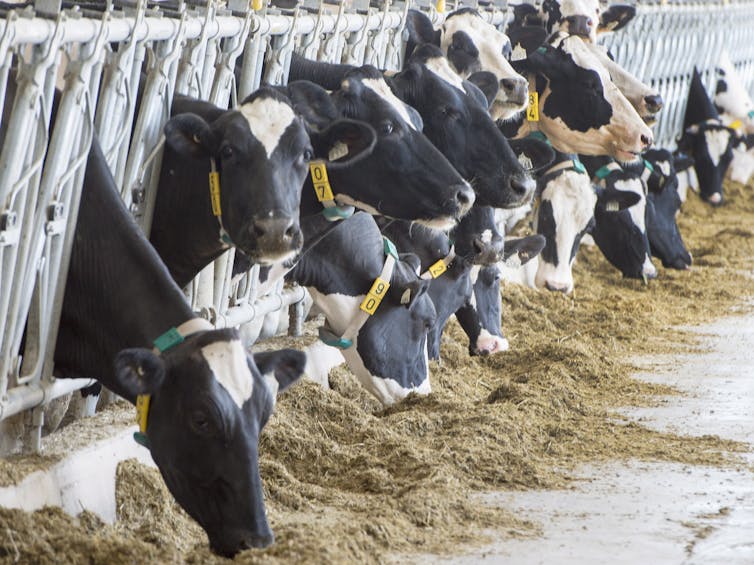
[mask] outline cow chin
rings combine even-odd
[[[285,266],[289,266],[300,252],[300,248],[295,249],[281,250],[266,250],[262,251],[258,250],[254,253],[247,253],[253,262],[262,266],[270,266],[281,263]]]
[[[637,162],[640,158],[640,153],[630,151],[626,151],[621,149],[616,148],[613,152],[612,156],[618,161],[623,164],[629,164]]]
[[[491,117],[496,121],[505,121],[513,119],[515,117],[526,108],[527,102],[526,100],[519,103],[512,101],[506,99],[506,100],[495,99],[490,110]]]
[[[457,224],[457,220],[455,218],[448,216],[429,219],[421,219],[416,221],[418,224],[431,229],[445,232],[451,230]]]

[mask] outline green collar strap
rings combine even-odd
[[[388,291],[395,265],[398,260],[398,253],[392,241],[383,236],[383,251],[385,255],[385,260],[381,273],[374,281],[370,289],[361,303],[356,313],[340,337],[326,324],[319,328],[318,334],[321,341],[327,345],[341,349],[347,349],[353,346],[354,339],[368,318],[375,313]]]

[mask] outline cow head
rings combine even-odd
[[[515,62],[517,69],[534,74],[535,87],[539,95],[539,122],[533,122],[548,138],[556,149],[568,153],[579,153],[587,155],[608,154],[623,162],[632,161],[652,144],[653,134],[635,110],[611,80],[609,72],[587,44],[579,37],[560,33],[552,37],[549,44],[541,46],[532,51],[527,46],[528,58]]]
[[[488,105],[497,93],[497,81],[492,73],[476,73],[467,81],[460,79],[451,69],[438,47],[425,44],[414,51],[408,66],[389,80],[398,97],[418,111],[424,124],[424,134],[448,159],[464,178],[471,182],[477,196],[476,202],[490,206],[506,208],[515,207],[529,201],[536,185],[518,161],[509,144],[488,113]],[[484,92],[470,81],[480,85]]]
[[[579,36],[595,44],[598,34],[616,31],[622,28],[634,18],[636,11],[635,7],[628,5],[613,5],[603,11],[599,0],[546,0],[541,4],[539,16],[542,23],[550,33],[560,31]]]
[[[504,252],[504,243],[502,235],[498,232],[495,219],[495,210],[491,207],[475,205],[451,233],[451,237],[454,242],[456,255],[468,265],[488,265],[493,264],[501,260]]]
[[[329,176],[337,202],[356,206],[370,212],[401,219],[416,220],[430,227],[448,230],[470,208],[475,198],[474,191],[422,132],[423,124],[421,117],[416,111],[395,96],[379,71],[369,65],[349,71],[345,76],[340,88],[331,95],[340,116],[367,122],[377,131],[377,141],[371,154],[360,161],[359,166],[334,170]]]
[[[527,101],[527,81],[513,69],[508,61],[511,46],[507,36],[485,21],[477,11],[469,8],[462,8],[448,14],[439,32],[434,30],[428,16],[415,10],[408,11],[407,27],[411,41],[417,44],[427,43],[439,45],[453,69],[459,76],[466,78],[478,71],[487,71],[493,73],[497,79],[499,86],[490,111],[494,119],[508,119],[525,108]]]
[[[694,162],[694,168],[698,184],[700,196],[706,201],[713,205],[720,205],[723,201],[723,181],[727,170],[733,158],[733,147],[736,138],[735,131],[722,125],[718,119],[710,119],[703,122],[689,126],[678,143],[679,150],[691,154]]]
[[[436,310],[427,293],[430,282],[419,278],[417,272],[420,267],[417,256],[401,255],[394,268],[387,293],[375,311],[358,330],[352,341],[352,346],[343,349],[342,353],[350,369],[364,387],[386,405],[399,401],[413,391],[425,395],[431,391],[427,358],[427,336],[436,319]],[[360,305],[382,269],[385,261],[384,244],[381,234],[373,218],[367,214],[359,213],[346,220],[324,240],[310,251],[294,269],[293,276],[302,285],[307,287],[315,302],[325,316],[330,334],[340,338],[360,311]]]
[[[692,259],[684,244],[676,221],[676,217],[681,205],[681,200],[677,190],[678,180],[674,166],[672,153],[664,149],[646,151],[643,158],[652,165],[652,171],[646,182],[648,190],[647,197],[647,234],[652,254],[660,259],[665,268],[686,269],[691,265]]]
[[[286,97],[270,88],[263,88],[244,100],[238,108],[224,113],[210,123],[196,114],[189,113],[173,116],[164,127],[167,145],[181,157],[211,159],[218,174],[218,192],[212,198],[214,215],[218,217],[218,237],[227,244],[234,243],[256,262],[265,263],[292,257],[300,250],[303,240],[298,222],[301,187],[308,171],[308,161],[314,155],[305,126]]]
[[[597,190],[597,204],[595,208],[595,225],[591,232],[595,242],[609,262],[622,272],[623,276],[629,278],[648,279],[657,277],[657,271],[651,260],[651,254],[647,231],[647,201],[644,184],[641,176],[645,165],[641,163],[626,169],[608,158],[584,158],[584,162],[589,171],[598,181],[600,186]]]
[[[128,396],[150,395],[146,433],[150,451],[169,489],[178,502],[206,531],[213,551],[231,557],[244,548],[269,546],[274,540],[266,518],[258,460],[258,444],[259,434],[272,413],[276,391],[285,389],[301,375],[305,360],[303,353],[290,350],[255,355],[253,359],[246,354],[236,330],[226,329],[196,333],[159,355],[147,349],[127,349],[118,354],[115,363],[117,383]]]
[[[736,69],[729,57],[727,51],[723,51],[716,70],[717,80],[713,100],[716,108],[726,126],[738,121],[742,130],[750,134],[754,134],[754,103]]]

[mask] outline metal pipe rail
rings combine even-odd
[[[714,1],[661,3],[637,3],[637,16],[625,29],[609,35],[602,43],[612,52],[616,61],[645,82],[658,89],[665,102],[655,129],[655,141],[658,146],[673,149],[682,130],[688,90],[694,67],[698,68],[708,92],[713,93],[716,82],[715,68],[725,47],[751,93],[754,85],[754,3],[749,0]]]
[[[329,4],[306,0],[291,11],[270,6],[254,12],[245,0],[227,0],[233,12],[215,0],[178,4],[178,10],[148,8],[146,0],[138,0],[135,7],[113,8],[107,1],[99,12],[66,9],[48,14],[55,0],[36,0],[48,13],[40,17],[30,8],[0,12],[0,107],[5,138],[0,149],[0,420],[32,407],[31,447],[38,445],[43,405],[57,395],[88,385],[90,381],[53,381],[52,358],[86,156],[92,137],[97,134],[123,198],[148,234],[161,160],[161,133],[175,92],[205,98],[222,107],[236,104],[263,82],[285,84],[293,51],[321,60],[357,64],[369,63],[384,69],[400,69],[407,4],[384,0],[378,8],[358,0],[349,8],[344,0]],[[685,91],[694,61],[704,68],[709,85],[714,49],[725,44],[749,85],[754,77],[754,41],[745,24],[754,14],[754,1],[640,5],[636,23],[605,40],[621,63],[659,88],[667,103],[657,130],[660,143],[671,146],[685,102]],[[258,323],[267,314],[290,306],[292,331],[301,327],[303,289],[278,287],[272,294],[259,296],[258,269],[253,269],[239,280],[231,279],[233,250],[205,269],[189,291],[192,306],[219,326]],[[487,20],[501,28],[508,17],[504,0],[480,9]],[[413,0],[439,25],[443,18],[428,0]],[[56,121],[50,119],[55,86],[61,89]]]

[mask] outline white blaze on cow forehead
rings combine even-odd
[[[609,87],[616,88],[607,69],[596,54],[592,50],[586,42],[579,36],[561,34],[559,40],[561,46],[565,52],[569,54],[577,65],[585,69],[592,70],[596,72],[600,78],[604,89],[607,90]]]
[[[490,243],[492,240],[492,232],[490,229],[486,229],[482,232],[481,237],[481,241],[484,243]]]
[[[708,129],[704,131],[706,146],[711,160],[714,166],[717,167],[723,154],[724,154],[730,141],[731,134],[729,130],[725,129]]]
[[[636,193],[640,196],[639,202],[634,205],[629,207],[628,210],[634,224],[639,228],[642,233],[646,233],[645,222],[646,199],[642,183],[640,179],[629,179],[627,180],[619,180],[615,182],[613,186],[617,190]]]
[[[272,155],[285,131],[295,120],[296,116],[290,105],[277,99],[265,97],[260,97],[239,107],[238,111],[247,119],[252,135],[264,146],[268,158]]]
[[[463,82],[459,75],[452,70],[446,58],[444,57],[435,57],[427,60],[425,64],[426,68],[453,87],[465,93],[466,91],[463,85]]]
[[[654,164],[654,167],[659,168],[661,172],[664,176],[666,176],[670,175],[671,170],[669,161],[659,161]]]
[[[417,129],[410,117],[405,104],[399,99],[395,95],[390,89],[387,84],[383,79],[360,79],[363,85],[371,90],[391,106],[392,106],[399,115],[406,123],[410,127],[415,130]]]
[[[239,408],[251,397],[253,390],[253,378],[247,362],[247,355],[240,340],[231,340],[227,341],[217,341],[201,348],[200,352],[205,359],[219,384],[225,389]]]

